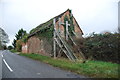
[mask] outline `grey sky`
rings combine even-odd
[[[118,26],[120,29],[120,15],[118,15]],[[119,0],[118,7],[118,14],[120,14],[120,2]]]
[[[15,35],[20,28],[26,29],[28,33],[32,28],[34,28],[40,24],[47,21],[55,16],[56,16],[68,9],[72,9],[72,12],[74,16],[78,22],[85,35],[89,33],[96,32],[98,33],[104,31],[109,31],[113,32],[117,31],[118,23],[118,1],[120,0],[0,0],[0,27],[2,27],[6,32],[9,35],[10,41],[9,45],[12,42]]]

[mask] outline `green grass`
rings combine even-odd
[[[17,51],[13,49],[9,51],[13,52],[12,53],[18,52]]]
[[[56,67],[60,67],[60,68],[74,72],[79,74],[82,75],[89,77],[96,78],[118,78],[118,66],[120,66],[120,64],[110,63],[110,62],[94,61],[87,61],[86,63],[74,62],[70,61],[66,59],[54,59],[50,57],[41,55],[39,54],[25,54],[21,53],[18,55],[24,56],[37,60],[47,63]]]

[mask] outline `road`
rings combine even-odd
[[[59,69],[59,68],[54,67],[50,65],[39,61],[33,60],[29,58],[22,56],[21,56],[17,54],[9,52],[11,51],[6,50],[4,51],[0,51],[0,57],[2,57],[2,78],[84,78],[84,76],[81,76],[71,72]]]

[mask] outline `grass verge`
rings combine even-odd
[[[13,53],[17,52],[17,51],[13,49],[9,50]]]
[[[120,66],[120,64],[110,63],[110,62],[94,61],[87,61],[86,63],[74,62],[70,61],[66,59],[54,59],[50,57],[41,55],[39,54],[25,54],[21,53],[18,55],[24,56],[37,60],[47,63],[56,67],[60,67],[60,68],[74,72],[79,74],[82,75],[93,78],[118,78],[118,66]]]

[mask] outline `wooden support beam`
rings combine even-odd
[[[54,35],[53,44],[54,50],[53,48],[54,52],[54,57],[56,60],[56,40],[55,42],[56,36],[56,31],[55,33],[56,29],[56,19],[53,19],[54,30],[54,34],[52,35]]]
[[[77,46],[77,45],[74,41],[69,32],[68,33],[69,37],[75,46]]]
[[[58,31],[60,34],[60,28],[61,22],[61,18],[59,18],[59,20]]]
[[[58,53],[57,57],[61,57],[62,53],[61,54],[61,50],[62,52],[61,47]]]
[[[68,21],[66,21],[66,39],[68,42]]]
[[[65,49],[64,50],[62,46],[57,39],[56,37],[55,40],[56,41],[58,45],[61,49],[66,55],[70,60],[72,60],[69,55],[68,55],[66,50]]]
[[[68,27],[71,25],[67,22],[69,21],[66,21],[66,39],[68,42],[68,37],[69,33],[68,35],[69,31],[68,33]]]

